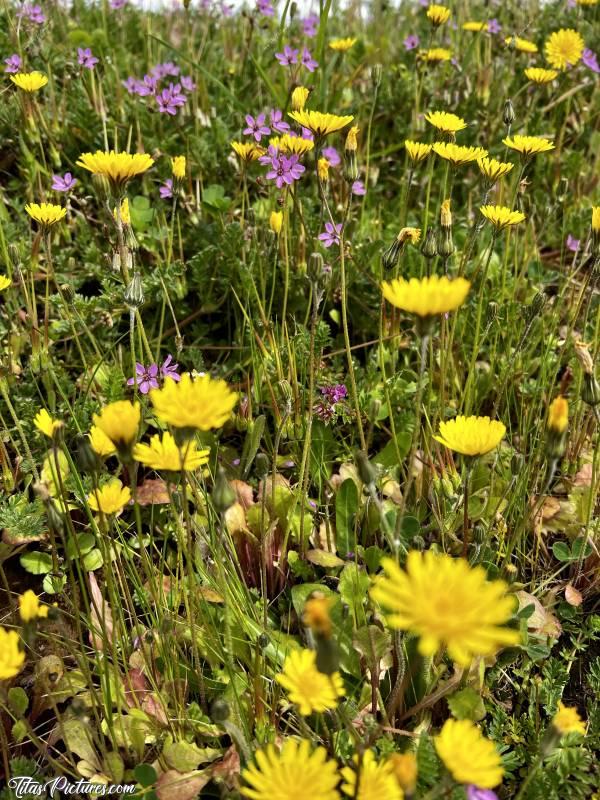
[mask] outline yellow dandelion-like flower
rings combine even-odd
[[[553,400],[548,409],[548,419],[547,424],[549,429],[558,433],[563,433],[566,429],[568,425],[568,402],[566,398],[560,395]]]
[[[546,42],[544,48],[546,59],[551,66],[560,70],[564,70],[575,65],[581,59],[585,47],[584,40],[578,32],[572,29],[562,29],[552,33]]]
[[[527,78],[534,83],[541,85],[553,81],[558,75],[558,71],[541,68],[532,67],[524,70],[524,73]]]
[[[232,391],[224,380],[216,380],[207,375],[194,379],[188,374],[183,374],[179,383],[167,378],[163,388],[150,390],[149,396],[159,419],[177,428],[199,429],[204,431],[222,427],[229,418],[239,396]]]
[[[481,32],[488,27],[488,22],[468,21],[463,24],[462,27],[463,30],[471,32]]]
[[[300,137],[296,137],[285,134],[280,137],[273,137],[269,140],[269,144],[275,146],[282,152],[286,154],[295,154],[301,156],[306,154],[314,149],[314,141]]]
[[[90,445],[95,453],[102,458],[105,458],[112,455],[116,452],[116,447],[108,436],[97,426],[93,425],[90,430],[89,435]]]
[[[344,148],[346,152],[351,153],[356,152],[357,148],[358,148],[357,137],[360,130],[359,126],[354,125],[348,130],[345,143]]]
[[[592,231],[596,232],[600,232],[600,206],[592,207],[592,219],[591,223]]]
[[[420,59],[430,62],[448,62],[452,57],[452,51],[445,48],[431,48],[426,50],[420,50],[418,54]]]
[[[100,429],[117,448],[130,446],[137,436],[141,415],[140,402],[131,403],[128,399],[114,402],[102,408],[100,414],[93,414],[93,424]]]
[[[578,733],[585,736],[586,730],[585,722],[580,717],[576,708],[572,707],[567,707],[559,700],[557,712],[552,720],[552,724],[555,729],[561,736],[573,733]]]
[[[332,622],[329,611],[336,599],[326,596],[321,593],[316,594],[305,603],[303,612],[302,621],[304,625],[312,630],[315,634],[329,638],[332,632]]]
[[[330,162],[325,158],[319,158],[317,162],[317,170],[320,180],[324,182],[328,181],[329,175]]]
[[[507,162],[501,162],[495,159],[485,157],[477,160],[478,165],[481,172],[490,182],[494,182],[509,173],[513,168],[513,163]]]
[[[371,749],[367,750],[360,759],[356,754],[353,759],[356,768],[346,767],[341,770],[342,777],[344,781],[341,788],[344,794],[358,800],[403,800],[404,794],[395,777],[392,763],[388,760],[377,761]],[[358,793],[355,792],[358,778]]]
[[[49,438],[52,438],[57,430],[62,427],[63,423],[57,420],[54,420],[46,409],[41,409],[35,417],[33,421],[36,428],[42,433]]]
[[[445,276],[440,277],[435,275],[430,277],[405,279],[395,279],[390,282],[382,282],[382,291],[385,298],[393,305],[405,311],[421,317],[427,317],[446,313],[455,310],[464,303],[470,288],[470,282],[462,277],[452,280]]]
[[[410,795],[414,794],[416,788],[418,772],[418,764],[416,756],[413,752],[400,753],[392,754],[389,758],[396,779],[403,791]]]
[[[420,241],[422,232],[421,228],[409,227],[403,227],[400,231],[397,237],[398,242],[401,244],[409,243],[415,245]]]
[[[8,277],[4,275],[0,275],[0,292],[4,291],[5,290],[12,285],[12,280]]]
[[[283,212],[279,211],[272,211],[270,215],[269,224],[271,231],[277,235],[281,232],[282,227],[283,223]]]
[[[258,160],[265,153],[265,149],[254,143],[250,142],[231,141],[231,146],[234,151],[243,162],[247,163]]]
[[[519,152],[525,157],[530,157],[534,155],[552,150],[555,146],[552,142],[545,138],[540,136],[535,136],[515,135],[502,140],[506,146]]]
[[[20,637],[16,631],[8,631],[3,627],[0,626],[0,680],[7,680],[16,676],[22,670],[25,660],[25,653],[19,647]]]
[[[58,205],[47,203],[33,203],[24,205],[25,210],[31,218],[43,228],[48,229],[63,219],[66,215],[66,209]]]
[[[454,143],[440,142],[433,143],[433,150],[438,156],[452,163],[454,167],[474,161],[488,155],[488,151],[483,148],[475,147],[459,146]]]
[[[137,443],[132,453],[135,460],[153,469],[177,472],[182,470],[189,471],[196,470],[208,462],[210,449],[198,449],[191,440],[184,443],[180,449],[171,433],[165,432],[161,438],[158,434],[152,436],[150,444]]]
[[[447,22],[451,13],[450,9],[442,5],[436,4],[432,4],[427,9],[426,15],[433,25],[437,27]]]
[[[509,208],[502,206],[497,206],[487,205],[480,207],[480,211],[483,216],[499,231],[511,226],[521,223],[526,219],[525,214],[519,211],[514,211]]]
[[[242,771],[242,777],[245,785],[240,790],[242,795],[253,800],[296,800],[303,797],[312,800],[339,800],[340,796],[336,788],[339,781],[336,762],[328,758],[327,752],[323,746],[313,749],[310,740],[302,740],[286,739],[279,753],[272,744],[257,752],[254,757],[255,762]]]
[[[538,48],[535,43],[517,36],[510,36],[505,38],[505,44],[510,47],[515,49],[518,51],[526,53],[533,54],[538,52]]]
[[[76,164],[95,175],[105,177],[110,181],[113,189],[117,194],[121,194],[124,187],[129,180],[146,172],[155,163],[150,155],[142,153],[131,154],[113,151],[97,151],[93,154],[89,152],[82,154]]]
[[[18,598],[19,604],[19,613],[22,621],[26,623],[39,618],[47,618],[49,610],[48,606],[40,603],[38,598],[32,590],[28,590]]]
[[[469,720],[447,719],[439,735],[434,738],[435,747],[440,758],[454,779],[458,782],[464,784],[472,784],[483,789],[491,789],[499,784],[502,780],[504,772],[501,761],[501,757],[492,741],[485,738],[475,724]]]
[[[130,210],[128,198],[125,197],[122,201],[120,205],[120,214],[121,222],[125,225],[130,225],[131,221]],[[113,211],[113,216],[116,221],[117,218],[117,211],[116,207]]]
[[[357,40],[358,39],[349,37],[345,38],[340,38],[329,41],[329,46],[332,50],[344,52],[347,51],[353,47]]]
[[[322,137],[341,130],[353,121],[354,117],[350,115],[342,116],[315,111],[303,110],[289,112],[289,116],[300,125],[308,129],[317,137]]]
[[[48,77],[38,71],[34,71],[30,73],[19,73],[10,76],[12,82],[19,88],[29,93],[36,92],[48,83]]]
[[[186,170],[186,158],[183,154],[175,157],[171,159],[172,174],[175,179],[182,180],[185,178]]]
[[[500,421],[492,420],[488,417],[469,416],[471,417],[458,416],[451,420],[440,422],[440,432],[435,439],[449,449],[467,456],[475,456],[482,455],[496,448],[504,437],[506,432],[506,426]]]
[[[296,705],[300,714],[306,716],[316,712],[321,712],[337,707],[339,700],[345,693],[341,676],[338,671],[328,676],[318,670],[316,664],[316,654],[314,650],[303,649],[292,651],[286,658],[282,673],[276,676],[276,680],[286,691],[290,701]]]
[[[453,134],[467,127],[467,123],[460,117],[452,113],[440,111],[433,111],[425,115],[425,119],[437,129],[446,133]]]
[[[387,610],[387,623],[391,628],[410,631],[419,637],[419,652],[425,656],[431,656],[444,647],[452,659],[462,666],[468,666],[474,657],[493,655],[502,647],[517,644],[520,640],[520,632],[503,627],[512,614],[515,602],[503,580],[487,581],[485,570],[481,566],[471,567],[465,559],[455,559],[444,553],[409,551],[404,571],[390,558],[384,558],[381,563],[385,573],[376,577],[371,592],[372,598]]]
[[[88,495],[87,501],[91,509],[106,515],[119,514],[123,509],[131,500],[131,492],[129,487],[124,487],[120,480],[116,478],[111,478],[108,482]]]
[[[432,150],[432,145],[423,143],[416,142],[409,140],[405,140],[405,145],[406,151],[409,157],[413,162],[417,163],[422,161],[428,157]]]
[[[296,86],[292,92],[291,99],[291,106],[293,111],[299,111],[303,110],[310,94],[310,90],[303,86]]]

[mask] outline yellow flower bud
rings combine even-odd
[[[302,111],[304,108],[310,92],[308,88],[301,86],[297,86],[293,91],[291,97],[291,103],[293,111]]]
[[[348,151],[353,152],[357,150],[357,135],[360,130],[358,126],[352,126],[349,130],[347,136],[345,144],[345,150]]]
[[[548,428],[558,433],[562,433],[566,430],[568,423],[568,402],[563,396],[559,395],[551,403],[548,410]]]
[[[329,172],[330,162],[325,158],[319,158],[317,166],[318,170],[318,174],[321,181],[327,181],[329,176]]]
[[[277,235],[281,232],[283,221],[283,212],[279,211],[272,211],[270,215],[269,225],[271,230]]]
[[[452,216],[450,208],[451,204],[451,200],[447,199],[442,203],[441,210],[441,226],[448,228],[452,226]]]
[[[179,180],[185,179],[186,167],[186,157],[182,155],[181,156],[177,156],[171,159],[173,177]]]

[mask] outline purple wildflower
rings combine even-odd
[[[590,48],[585,48],[582,55],[582,60],[586,67],[596,73],[600,73],[600,66],[596,55]]]
[[[40,5],[26,4],[17,12],[17,15],[20,19],[28,21],[35,24],[42,24],[46,21],[46,17],[42,11]]]
[[[160,197],[163,199],[168,199],[173,197],[173,179],[167,179],[163,185],[159,189]]]
[[[127,0],[110,0],[110,5],[111,9],[115,10],[119,10],[123,8],[127,3]]]
[[[270,157],[270,161],[271,169],[267,172],[266,177],[269,180],[274,180],[278,189],[280,189],[285,185],[291,185],[294,181],[299,179],[306,168],[299,162],[299,157],[296,153],[288,157],[284,155],[277,154]]]
[[[332,146],[328,146],[322,150],[322,155],[328,160],[331,167],[337,167],[341,162],[341,158],[336,148]]]
[[[249,135],[253,136],[257,142],[261,142],[262,136],[270,134],[270,129],[265,123],[266,115],[262,113],[255,118],[248,114],[245,118],[247,126],[243,131],[243,135]]]
[[[167,113],[173,116],[177,114],[177,109],[182,106],[188,101],[185,95],[181,93],[181,87],[179,83],[175,85],[171,83],[168,89],[163,89],[160,93],[156,95],[156,99],[160,113]]]
[[[167,77],[177,77],[180,73],[180,68],[172,62],[164,62],[156,65],[152,68],[151,73],[157,80]]]
[[[279,63],[283,66],[287,66],[294,65],[298,63],[298,56],[299,50],[291,48],[289,45],[285,45],[283,51],[280,53],[276,53],[275,56]]]
[[[233,5],[224,3],[220,3],[220,10],[223,17],[227,18],[232,16],[233,12]]]
[[[146,74],[142,81],[136,81],[134,92],[140,96],[147,96],[154,95],[156,92],[159,80],[150,74]]]
[[[194,91],[196,89],[196,85],[191,77],[192,76],[182,76],[180,80],[181,85],[184,90],[190,92]]]
[[[63,176],[57,174],[53,175],[53,180],[51,188],[56,191],[63,192],[68,192],[74,187],[77,181],[70,172],[66,172]]]
[[[496,34],[500,32],[502,26],[496,18],[488,20],[487,32],[491,34]]]
[[[412,50],[418,47],[420,43],[420,39],[418,35],[413,34],[406,37],[403,42],[404,47],[408,51]]]
[[[158,366],[153,363],[146,368],[142,363],[136,363],[136,372],[135,377],[128,379],[127,384],[128,386],[137,385],[140,392],[145,395],[152,389],[158,388],[159,384],[157,379],[158,371]]]
[[[304,35],[310,38],[316,37],[319,21],[319,17],[315,14],[310,14],[302,20],[303,30]]]
[[[271,4],[270,0],[257,0],[256,7],[260,14],[264,16],[270,17],[274,16],[274,9]]]
[[[270,113],[270,125],[273,130],[280,133],[287,133],[290,129],[290,125],[282,119],[283,115],[281,109],[272,109]]]
[[[14,54],[4,60],[6,65],[5,70],[6,73],[15,73],[19,72],[22,64],[22,60],[18,54]]]
[[[99,62],[99,59],[93,55],[90,48],[78,48],[78,64],[88,69],[93,69],[95,65]]]
[[[347,395],[347,390],[344,384],[326,386],[321,388],[321,398],[313,407],[313,413],[321,419],[327,425],[335,416],[337,412],[336,405],[346,399]]]
[[[171,363],[173,359],[171,355],[169,354],[163,363],[160,368],[160,374],[163,379],[170,378],[176,382],[180,381],[181,377],[177,371],[179,365],[176,362],[175,364]]]
[[[316,60],[312,58],[310,51],[305,47],[303,49],[301,60],[302,65],[312,73],[318,68],[319,64]]]
[[[473,785],[467,786],[467,796],[468,800],[498,800],[498,796],[492,790],[479,788]]]
[[[310,129],[303,127],[302,126],[301,133],[301,138],[313,141],[314,139],[314,135]]]
[[[351,190],[351,194],[358,196],[362,196],[366,195],[366,189],[363,182],[359,180],[357,180],[352,183]]]
[[[578,252],[580,245],[580,240],[575,238],[570,234],[567,235],[566,245],[567,249],[573,252]]]
[[[325,222],[325,231],[319,234],[318,238],[326,248],[328,248],[335,244],[336,245],[340,245],[340,237],[342,230],[342,223],[334,224],[330,222]]]

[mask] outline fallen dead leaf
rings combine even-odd
[[[571,605],[577,607],[581,605],[583,601],[583,597],[580,591],[578,590],[569,583],[565,588],[565,600]]]
[[[137,487],[137,501],[140,506],[145,506],[157,504],[168,504],[170,501],[167,485],[163,479],[147,479],[142,484]]]

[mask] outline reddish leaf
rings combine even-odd
[[[157,797],[161,800],[195,800],[201,791],[211,779],[211,774],[210,770],[197,771],[186,773],[180,773],[174,770],[168,770],[158,778],[155,789]]]

